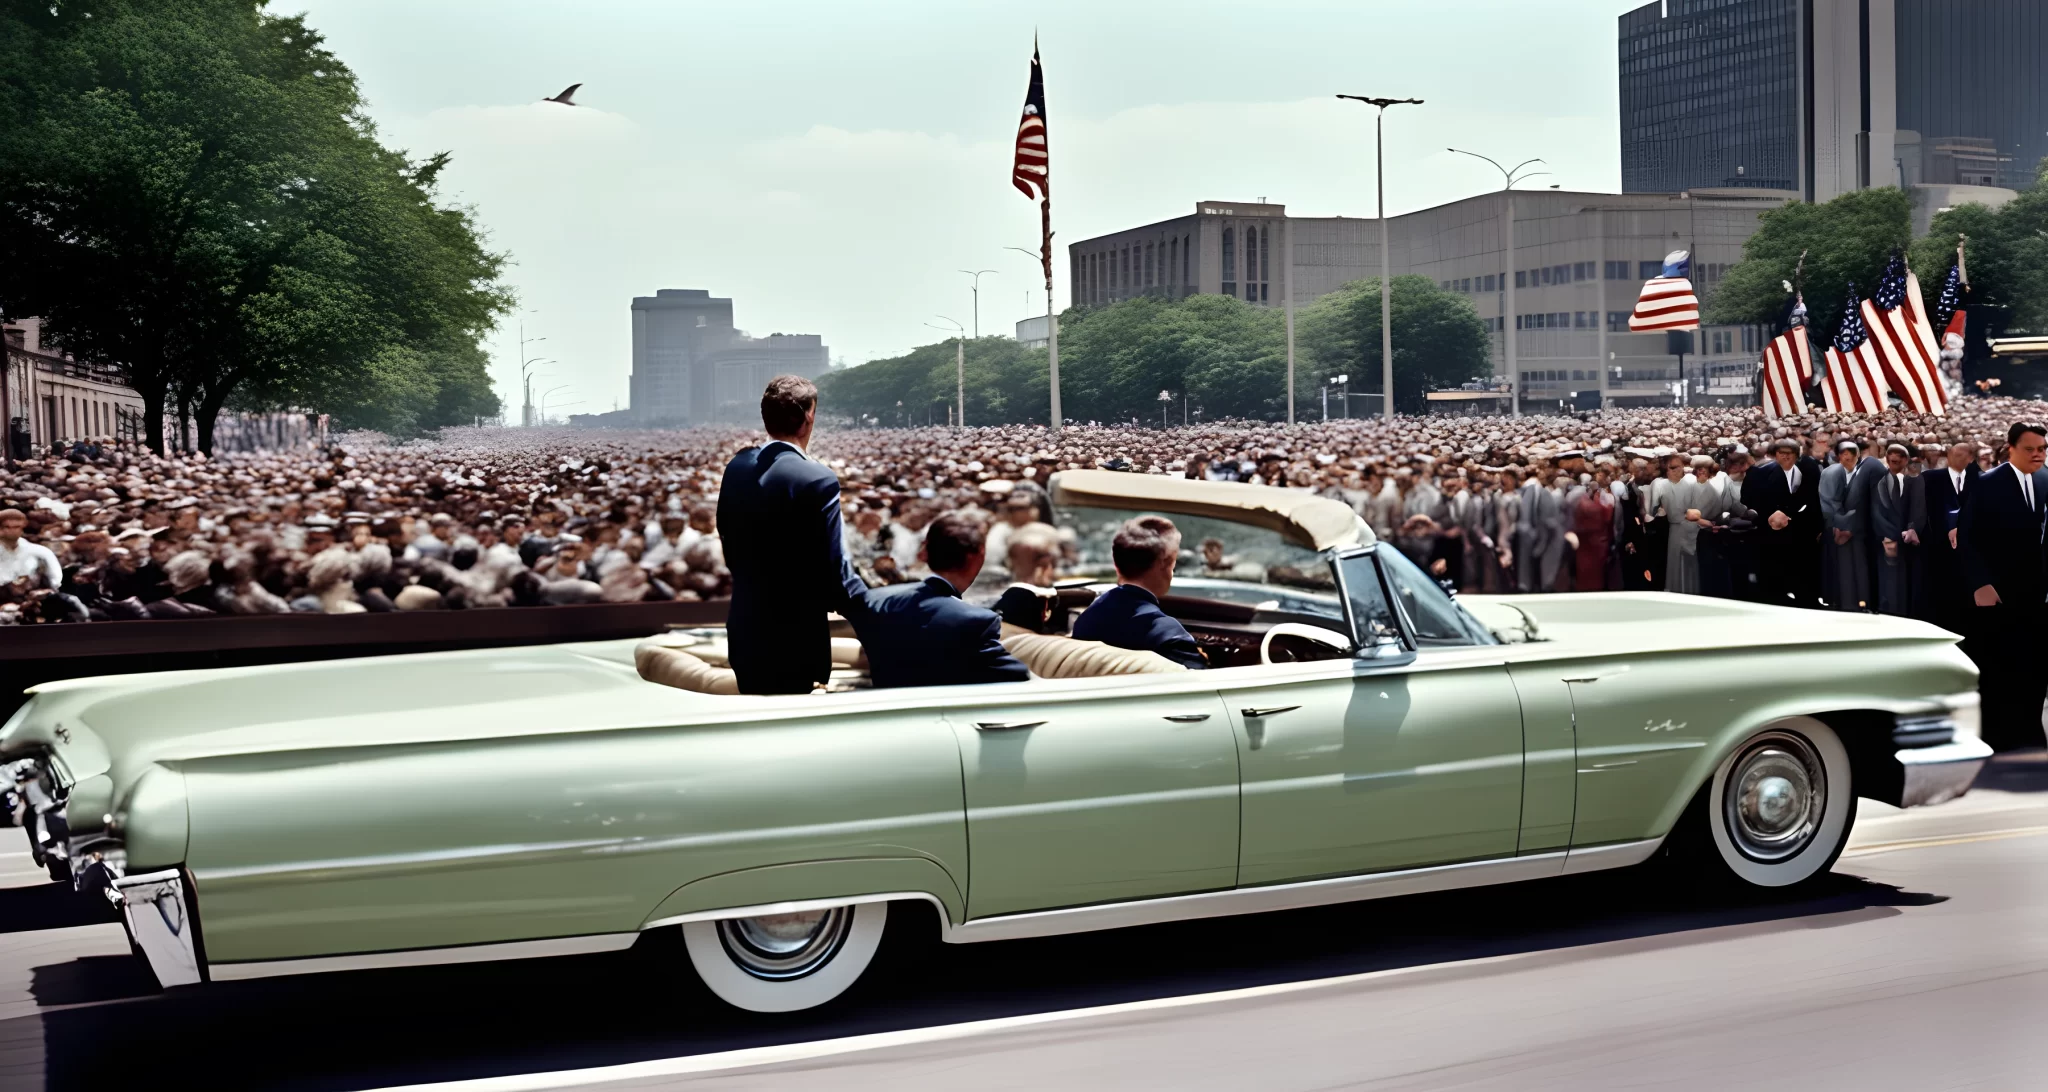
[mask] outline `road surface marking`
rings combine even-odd
[[[1418,965],[1342,976],[1155,999],[854,1036],[683,1056],[592,1068],[387,1087],[372,1092],[535,1092],[572,1086],[708,1073],[972,1037],[996,1032],[1094,1018],[1132,1014],[1275,996],[1430,972],[1517,962],[1554,954],[1550,949],[1471,959]]]
[[[2032,826],[1953,836],[1937,836],[1865,845],[1847,850],[1840,856],[1850,858],[1900,850],[1924,848],[2000,840],[2048,833],[2048,826]]]

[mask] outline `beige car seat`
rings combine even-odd
[[[738,695],[736,676],[729,663],[727,647],[723,641],[681,631],[653,637],[635,647],[635,666],[644,680],[700,693]],[[847,638],[832,638],[833,671],[831,685],[838,690],[866,686],[867,661],[858,641]]]
[[[1184,666],[1151,651],[1123,649],[1100,642],[1079,640],[1065,636],[1040,634],[1006,623],[1002,627],[1002,644],[1037,677],[1053,679],[1085,678],[1132,674],[1168,673],[1188,670]]]

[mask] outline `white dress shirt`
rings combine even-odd
[[[10,584],[24,577],[30,577],[32,586],[55,590],[62,583],[62,570],[54,554],[40,544],[21,538],[11,549],[0,544],[0,585]]]

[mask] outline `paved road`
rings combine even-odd
[[[0,855],[0,1088],[114,1088],[165,1080],[175,1087],[361,1089],[422,1082],[467,1081],[470,1088],[937,1089],[1717,1088],[2048,1088],[2048,757],[2037,751],[1998,761],[1966,800],[1904,814],[1866,803],[1853,846],[1825,887],[1799,898],[1703,898],[1620,874],[1078,937],[939,949],[922,968],[813,1014],[771,1019],[733,1013],[706,1000],[673,949],[657,945],[605,956],[237,983],[160,997],[130,960],[119,927],[81,919],[77,903],[34,878],[25,854]]]

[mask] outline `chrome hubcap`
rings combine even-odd
[[[1724,796],[1726,826],[1736,847],[1747,857],[1764,863],[1790,858],[1806,848],[1817,831],[1826,806],[1826,782],[1823,764],[1809,741],[1799,736],[1776,733],[1754,740],[1733,765]]]
[[[838,908],[717,921],[719,939],[737,966],[759,979],[784,980],[803,977],[829,962],[845,940],[853,916],[851,907]]]

